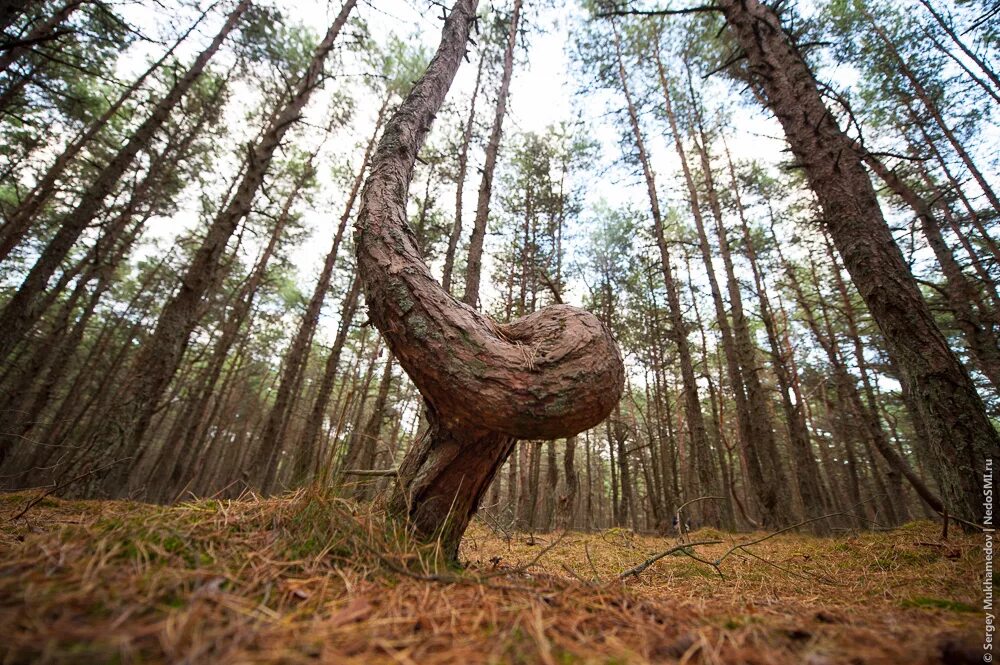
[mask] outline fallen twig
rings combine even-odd
[[[714,561],[703,559],[686,550],[692,547],[703,545],[718,544],[725,541],[718,540],[683,543],[658,554],[652,557],[641,564],[620,574],[618,579],[624,579],[630,576],[637,576],[655,562],[669,555],[680,552],[698,561],[714,568],[717,574],[724,579],[720,566],[723,561],[735,552],[739,550],[781,570],[779,566],[758,556],[745,548],[760,543],[797,528],[820,520],[844,515],[846,513],[839,512],[816,517],[794,524],[745,543],[740,543],[733,546]],[[692,501],[695,501],[711,497],[702,497]]]
[[[119,463],[133,458],[125,457],[113,461],[104,466],[89,470],[61,483],[57,483],[27,503],[22,510],[9,519],[15,521],[23,516],[33,507],[52,494],[73,484],[89,476],[112,467]]]
[[[724,542],[720,540],[711,540],[709,541],[700,541],[692,543],[681,544],[657,554],[635,567],[624,572],[619,575],[619,579],[624,579],[630,576],[636,577],[658,560],[677,552],[682,551],[695,546],[717,544]]]
[[[763,537],[748,542],[735,545],[725,552],[720,558],[716,560],[716,564],[720,564],[735,551],[744,549],[746,547],[760,543],[787,532],[811,523],[822,520],[845,515],[845,513],[839,512],[824,515],[808,519],[773,532]]]
[[[398,476],[398,469],[347,469],[342,471],[343,474],[364,477],[393,477]]]

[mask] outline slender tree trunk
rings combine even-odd
[[[627,82],[627,78],[621,53],[620,40],[615,27],[615,41],[619,81],[626,98],[634,141],[643,170],[654,226],[654,232],[660,256],[660,261],[667,293],[668,316],[670,320],[670,334],[677,348],[686,403],[686,410],[691,436],[691,445],[699,454],[708,457],[709,445],[707,431],[704,422],[687,334],[687,325],[683,319],[683,311],[675,280],[668,247],[665,235],[654,174],[650,165],[637,114]],[[707,464],[699,464],[697,470],[702,488],[709,491],[716,486],[716,480]],[[707,522],[718,525],[719,516],[711,502],[707,502],[704,515]]]
[[[224,322],[201,389],[194,392],[195,397],[191,409],[178,419],[173,436],[164,441],[159,454],[151,469],[150,484],[155,498],[167,500],[185,480],[184,474],[194,451],[201,442],[205,413],[231,347],[238,337],[259,289],[264,281],[270,261],[274,255],[285,229],[293,216],[292,207],[299,199],[308,180],[314,174],[311,161],[294,181],[278,215],[268,240],[248,278],[234,299],[232,311],[228,319]]]
[[[761,314],[772,355],[772,364],[782,401],[797,486],[807,517],[814,517],[829,511],[830,506],[825,503],[822,481],[811,444],[801,400],[791,401],[792,381],[776,328],[766,286],[758,265],[756,250],[745,214],[735,170],[726,148],[726,152],[732,191],[741,225],[746,254],[749,261],[760,305]],[[828,531],[828,525],[819,521],[814,529],[822,533]],[[731,280],[735,280],[730,260],[727,270]]]
[[[760,380],[756,349],[751,337],[748,321],[743,309],[742,296],[733,265],[730,246],[715,185],[711,162],[708,154],[707,139],[692,85],[691,93],[696,126],[700,139],[694,138],[695,148],[699,153],[709,206],[716,224],[716,231],[727,280],[727,289],[732,317],[732,347],[739,370],[738,375],[730,378],[733,383],[741,382],[745,393],[745,413],[747,444],[763,474],[762,485],[758,490],[758,497],[762,504],[775,506],[767,511],[772,514],[764,520],[776,524],[791,523],[797,519],[791,502],[777,500],[787,489],[788,485],[769,414],[768,400]],[[726,321],[726,312],[716,280],[709,244],[700,214],[694,214],[702,251],[712,288],[717,316],[725,340],[726,326],[722,322]],[[737,406],[740,394],[737,390]]]
[[[83,4],[85,0],[71,0],[37,23],[20,42],[21,42],[5,49],[0,55],[0,72],[6,71],[16,60],[29,51],[32,45],[57,37],[56,29],[68,19]]]
[[[780,524],[787,521],[783,512],[789,504],[780,500],[780,491],[772,480],[766,463],[756,445],[767,442],[760,432],[755,432],[754,427],[756,422],[752,414],[742,373],[737,345],[723,302],[715,271],[701,210],[700,198],[690,167],[673,107],[670,87],[657,43],[653,44],[659,80],[663,95],[664,107],[674,141],[674,147],[680,161],[688,195],[690,209],[697,230],[701,255],[705,265],[726,361],[730,387],[735,398],[736,418],[740,434],[741,456],[748,474],[748,481],[764,513],[765,524]]]
[[[779,257],[784,265],[788,278],[813,336],[825,351],[833,371],[833,378],[842,408],[848,411],[853,423],[855,418],[860,420],[860,428],[866,438],[883,456],[892,469],[906,477],[922,499],[933,509],[939,513],[943,511],[943,503],[912,469],[908,464],[888,443],[877,414],[863,404],[854,379],[847,371],[821,293],[819,303],[824,324],[822,328],[816,319],[792,268],[778,249]],[[845,437],[845,444],[851,457],[849,461],[854,464],[850,441]],[[819,280],[812,269],[814,283],[818,291]]]
[[[378,390],[367,421],[355,445],[358,449],[357,464],[359,469],[370,469],[374,468],[381,427],[386,415],[386,410],[389,393],[392,383],[392,375],[393,361],[390,355],[386,360],[380,380]],[[359,499],[370,498],[373,483],[358,483],[355,492],[355,497]]]
[[[468,166],[469,149],[472,138],[476,115],[476,103],[479,93],[486,55],[485,49],[480,57],[474,86],[471,98],[467,120],[464,129],[458,157],[458,168],[456,176],[456,199],[455,216],[445,255],[442,277],[442,286],[447,292],[452,292],[452,286],[455,257],[462,230],[463,204],[464,189]]]
[[[342,303],[341,307],[339,327],[330,352],[326,360],[322,377],[298,443],[295,459],[297,460],[292,482],[298,483],[303,481],[313,467],[313,463],[320,453],[320,436],[336,378],[341,355],[355,315],[361,288],[359,276],[354,276]]]
[[[932,3],[928,0],[918,0],[929,12],[935,19],[938,24],[953,42],[969,60],[976,64],[992,83],[996,90],[1000,90],[1000,76],[989,65],[985,60],[977,55],[974,50],[969,47],[965,43],[957,33],[949,21],[938,11],[934,7]]]
[[[514,58],[522,0],[514,0],[504,55],[503,71],[495,109],[494,119],[487,147],[478,197],[476,215],[470,241],[466,269],[463,302],[473,307],[478,307],[482,265],[482,257],[487,223],[489,214],[493,180],[506,110],[507,99],[513,70]]]
[[[142,440],[160,399],[177,370],[192,331],[197,324],[205,295],[215,288],[223,275],[222,257],[229,240],[239,223],[249,212],[256,193],[262,184],[270,163],[288,128],[298,120],[304,107],[321,80],[325,61],[357,0],[347,0],[323,39],[315,48],[308,68],[296,85],[287,103],[274,114],[268,126],[248,155],[245,173],[232,199],[214,219],[182,278],[180,288],[163,308],[155,329],[136,357],[128,382],[132,389],[132,396],[115,425],[117,432],[100,434],[110,439],[106,447],[110,454],[121,452],[133,456],[141,450]],[[120,493],[124,489],[120,472],[108,474],[102,484],[108,494]]]
[[[330,250],[327,255],[319,278],[296,333],[285,356],[285,370],[279,383],[274,404],[268,415],[262,430],[258,452],[253,466],[261,474],[260,489],[267,494],[273,490],[276,477],[278,456],[285,443],[285,432],[289,417],[289,412],[297,397],[312,341],[329,288],[338,253],[355,201],[360,190],[376,139],[383,123],[390,99],[388,94],[379,111],[374,132],[368,143],[359,169],[354,180]]]
[[[976,361],[978,367],[992,383],[995,390],[1000,390],[1000,342],[991,326],[981,319],[979,312],[985,309],[976,288],[969,280],[945,241],[936,217],[931,207],[908,185],[874,156],[866,152],[864,156],[866,164],[914,211],[920,223],[921,229],[941,268],[946,282],[945,292],[948,304],[955,318],[956,325],[963,334],[966,344]]]
[[[573,436],[566,439],[564,451],[563,463],[564,477],[565,482],[564,493],[559,496],[557,518],[557,526],[566,529],[574,526],[575,511],[578,489],[578,481],[575,460],[577,441],[577,436]]]
[[[979,186],[996,212],[1000,213],[1000,200],[984,176],[956,136],[927,90],[923,86],[918,77],[909,66],[892,41],[870,13],[862,5],[862,9],[874,31],[893,57],[899,70],[910,84],[924,107],[931,116]]]
[[[184,34],[180,36],[162,56],[134,80],[90,126],[70,142],[49,167],[40,179],[10,213],[4,213],[5,223],[0,229],[0,262],[4,261],[15,247],[22,241],[40,209],[51,197],[59,180],[76,157],[109,123],[123,106],[141,87],[150,76],[158,70],[173,54],[178,47],[201,23],[207,13],[206,11]]]

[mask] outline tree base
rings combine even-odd
[[[492,432],[451,432],[433,420],[423,439],[415,442],[401,464],[398,481],[388,500],[389,514],[408,520],[421,539],[440,539],[445,555],[452,560],[457,558],[460,541],[486,490],[511,452],[516,440],[508,435]]]

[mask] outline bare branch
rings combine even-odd
[[[685,544],[681,544],[664,551],[657,554],[635,567],[625,571],[619,575],[619,579],[624,579],[630,576],[638,577],[639,575],[653,564],[663,558],[672,554],[683,551],[696,546],[718,544],[724,542],[720,540],[711,540],[707,541],[699,541]],[[705,562],[712,566],[711,562]]]
[[[627,9],[614,10],[596,13],[594,16],[598,18],[607,18],[611,17],[632,15],[643,16],[656,16],[685,15],[698,13],[715,12],[723,12],[720,8],[713,5],[701,5],[693,7],[678,9],[663,9],[649,10]]]

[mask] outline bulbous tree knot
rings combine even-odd
[[[553,305],[503,325],[447,294],[432,277],[420,257],[408,227],[394,224],[380,225],[370,218],[358,234],[359,266],[368,289],[371,320],[386,338],[397,360],[420,391],[437,426],[458,433],[497,433],[520,439],[552,439],[572,436],[603,421],[621,397],[624,384],[624,368],[621,354],[607,327],[594,314],[570,305]],[[364,196],[373,196],[378,183],[371,180]]]
[[[550,439],[570,436],[602,422],[619,400],[625,380],[621,355],[607,328],[591,313],[567,305],[550,306],[508,324],[499,324],[449,295],[432,277],[407,222],[406,199],[417,154],[462,60],[477,0],[457,0],[445,24],[438,52],[388,122],[373,159],[370,174],[363,190],[355,231],[358,268],[365,288],[371,320],[384,335],[394,355],[425,398],[435,425],[466,438],[491,432],[524,439]]]

